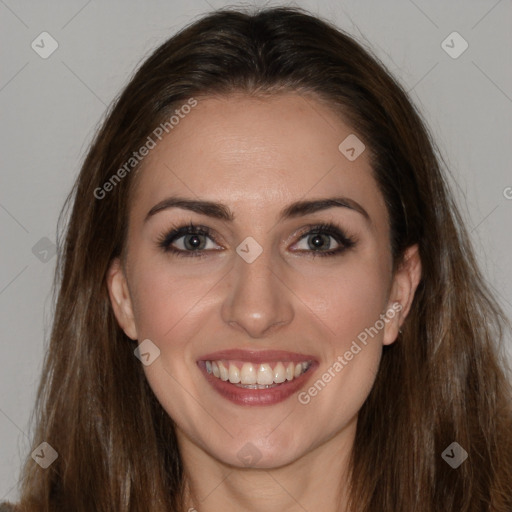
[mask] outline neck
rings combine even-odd
[[[356,421],[335,436],[309,451],[299,458],[283,466],[264,468],[241,468],[228,465],[210,455],[194,444],[179,431],[178,436],[185,472],[186,494],[186,512],[216,512],[220,510],[231,512],[243,510],[249,512],[301,512],[319,510],[323,512],[347,512],[349,473],[349,458],[355,434]]]

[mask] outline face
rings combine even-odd
[[[383,345],[394,343],[421,274],[416,248],[409,248],[405,265],[393,275],[388,216],[384,200],[372,175],[367,152],[342,152],[338,147],[354,131],[324,104],[292,93],[261,99],[238,96],[202,99],[147,156],[131,201],[125,265],[114,259],[107,277],[116,319],[129,337],[143,343],[149,363],[143,367],[151,387],[160,403],[177,424],[179,443],[213,459],[236,466],[277,467],[300,459],[326,443],[349,437],[354,432],[358,412],[370,392],[379,366]]]

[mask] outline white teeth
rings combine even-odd
[[[256,371],[254,367],[251,363],[244,363],[241,370],[241,383],[244,384],[256,384],[257,382],[257,375]]]
[[[224,365],[222,362],[218,362],[218,364],[220,375],[221,380],[226,381],[228,380],[229,376],[228,370]]]
[[[286,378],[289,382],[290,381],[294,378],[294,371],[295,367],[294,363],[291,362],[287,365],[286,370]]]
[[[311,363],[307,362],[294,363],[292,362],[285,363],[281,362],[277,362],[272,370],[271,363],[254,364],[250,363],[243,363],[241,369],[235,364],[228,361],[205,361],[205,365],[207,373],[212,374],[223,381],[228,381],[233,384],[254,389],[261,389],[292,380],[300,376],[307,371]]]
[[[240,387],[246,389],[268,389],[276,386],[278,384],[264,385],[255,384],[253,385],[249,385],[235,384],[235,386]]]
[[[273,383],[273,373],[271,368],[269,364],[261,364],[258,370],[257,377],[257,383],[261,385],[269,385]]]
[[[236,365],[230,363],[229,368],[229,381],[234,384],[240,383],[241,382],[240,371]]]
[[[273,379],[275,383],[283,383],[286,379],[286,371],[284,365],[280,362],[275,366],[274,371],[274,379]]]

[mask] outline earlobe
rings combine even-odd
[[[128,337],[134,340],[138,339],[135,323],[131,299],[125,275],[119,258],[115,258],[111,263],[107,273],[107,285],[110,299],[113,310],[118,323]]]
[[[422,274],[422,268],[418,245],[416,244],[406,249],[402,263],[395,273],[388,305],[388,312],[395,312],[389,315],[391,318],[386,326],[383,344],[389,345],[395,341],[402,325],[410,310],[416,290],[420,282]]]

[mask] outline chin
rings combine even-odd
[[[211,452],[214,457],[226,464],[234,467],[241,468],[273,469],[285,466],[293,462],[298,459],[307,452],[307,447],[305,442],[303,448],[295,445],[290,446],[290,436],[285,433],[278,435],[272,434],[272,442],[268,440],[268,433],[251,436],[246,435],[241,438],[236,438],[232,440],[226,450],[219,447]]]

